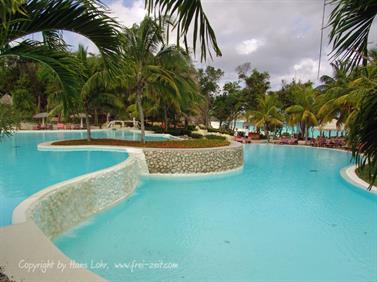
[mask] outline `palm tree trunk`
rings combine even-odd
[[[85,107],[86,126],[87,130],[87,141],[90,141],[88,142],[92,141],[91,134],[90,123],[89,116],[89,112],[87,104]]]
[[[145,133],[144,116],[143,109],[142,107],[141,92],[140,88],[138,88],[137,93],[137,103],[140,120],[141,133],[140,140],[144,145],[145,142]]]
[[[308,142],[308,126],[306,122],[305,127],[305,144],[309,143]]]
[[[95,125],[98,126],[99,121],[98,116],[98,112],[96,108],[95,107],[94,111]]]
[[[269,143],[269,136],[268,127],[266,124],[264,127],[264,131],[267,139],[267,143]]]
[[[167,108],[165,104],[164,109],[164,115],[165,129],[164,131],[166,134],[169,126],[168,121]]]

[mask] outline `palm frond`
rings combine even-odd
[[[76,58],[66,52],[53,50],[43,44],[33,41],[27,40],[17,45],[3,50],[0,57],[6,57],[15,56],[36,61],[44,65],[53,71],[57,76],[57,78],[60,82],[65,92],[62,98],[67,109],[72,103],[72,97],[78,94],[79,81],[76,70],[80,65]]]
[[[5,32],[6,36],[2,36],[0,44],[4,46],[15,40],[28,35],[39,32],[44,32],[55,33],[62,30],[74,32],[86,37],[96,45],[103,56],[108,66],[113,66],[116,56],[119,52],[120,39],[119,34],[119,26],[108,14],[101,2],[94,0],[83,0],[79,1],[69,0],[27,0],[23,6],[25,13],[17,12],[11,15],[7,29]]]
[[[333,48],[332,55],[333,59],[339,59],[346,63],[348,69],[353,69],[362,62],[366,65],[368,53],[368,38],[373,21],[377,13],[377,2],[374,0],[332,0],[328,3],[335,6],[330,15],[329,24],[331,27],[330,40],[333,44]]]
[[[221,52],[217,42],[216,36],[202,7],[201,0],[145,0],[145,5],[149,13],[157,11],[164,16],[169,16],[177,19],[174,27],[177,33],[177,45],[179,45],[179,41],[182,37],[187,47],[187,37],[192,27],[192,38],[194,53],[197,49],[197,41],[199,40],[200,44],[201,56],[202,61],[206,60],[207,52],[212,59],[212,54],[211,49],[214,51],[216,56],[222,56]]]

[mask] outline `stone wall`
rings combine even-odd
[[[144,159],[142,154],[129,154],[128,159],[122,163],[109,169],[97,172],[85,177],[80,177],[76,180],[64,182],[58,187],[38,200],[27,212],[27,217],[32,219],[50,239],[73,227],[86,219],[95,213],[112,205],[132,193],[136,187],[142,173],[147,173]]]
[[[185,174],[206,173],[221,172],[236,169],[243,166],[243,146],[238,143],[233,143],[229,146],[225,147],[198,149],[144,149],[145,158],[148,166],[149,173],[154,174]]]

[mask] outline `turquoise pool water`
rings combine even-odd
[[[0,141],[0,226],[11,224],[11,216],[14,208],[23,200],[32,194],[48,186],[83,174],[109,167],[126,159],[127,153],[93,151],[67,152],[45,152],[37,150],[37,145],[42,142],[60,139],[71,139],[86,138],[86,132],[59,132],[55,133],[47,132],[33,132],[31,133],[17,133],[10,137],[6,137]],[[122,131],[97,131],[92,133],[94,137],[120,138],[132,140],[139,138],[139,134]],[[148,136],[147,139],[161,139],[161,137],[152,136]]]
[[[377,281],[377,196],[350,185],[338,174],[341,168],[350,164],[350,155],[342,152],[309,148],[265,145],[245,145],[245,166],[242,172],[219,176],[188,178],[144,178],[134,194],[117,206],[97,215],[77,228],[56,239],[55,244],[66,254],[111,281],[302,281]]]

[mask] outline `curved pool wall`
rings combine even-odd
[[[128,159],[119,164],[107,169],[96,172],[69,180],[47,188],[33,195],[17,206],[13,213],[13,223],[18,223],[33,220],[44,233],[47,237],[52,238],[73,227],[96,213],[113,205],[119,201],[125,198],[132,193],[138,184],[140,175],[147,173],[144,156],[142,152],[136,153],[137,152],[129,153]]]
[[[85,138],[86,133],[82,132],[68,132],[34,132],[30,133],[18,132],[9,137],[5,137],[0,140],[0,227],[11,224],[12,211],[21,201],[44,188],[75,177],[110,167],[123,161],[127,158],[127,153],[123,153],[106,151],[56,152],[50,151],[42,152],[37,149],[38,144],[49,140]],[[104,131],[95,131],[92,136],[106,136],[107,133],[112,134],[114,132]],[[127,138],[132,138],[135,136],[130,134]]]
[[[187,175],[207,174],[232,171],[243,166],[243,146],[234,142],[229,146],[217,148],[197,149],[186,149],[164,150],[151,148],[147,149],[111,146],[58,146],[51,144],[54,142],[45,142],[38,145],[38,149],[42,151],[104,151],[127,152],[129,156],[127,160],[110,168],[75,178],[49,187],[29,197],[16,207],[13,213],[13,223],[19,223],[33,220],[48,238],[53,238],[84,221],[94,214],[115,204],[132,194],[138,183],[140,177],[144,175],[163,174],[170,175],[175,173]],[[154,168],[155,159],[150,156],[161,157],[156,162],[168,162],[172,165],[170,170]],[[216,163],[207,169],[203,169],[212,153],[211,163]],[[191,171],[186,168],[192,166],[197,169]]]
[[[244,159],[242,143],[231,142],[229,146],[223,147],[188,149],[163,149],[147,148],[143,150],[145,156],[149,171],[152,174],[183,174],[199,174],[216,173],[240,169],[243,165]]]

